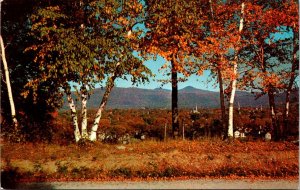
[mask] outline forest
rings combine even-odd
[[[159,0],[49,0],[45,1],[31,0],[3,0],[1,6],[1,139],[5,150],[10,151],[10,143],[25,148],[33,149],[32,143],[41,143],[41,146],[66,146],[72,148],[86,146],[89,152],[92,145],[105,147],[111,144],[122,144],[135,147],[135,143],[144,143],[146,152],[147,139],[150,147],[160,146],[152,143],[163,143],[163,151],[178,141],[180,151],[189,142],[199,148],[197,143],[212,143],[217,142],[218,146],[249,146],[241,143],[257,143],[266,149],[274,151],[279,149],[296,151],[299,132],[299,91],[298,87],[299,81],[299,6],[298,1],[290,0],[267,1],[259,0]],[[155,72],[143,64],[148,60],[155,60],[159,57],[164,58],[165,63],[158,71],[166,73],[161,84],[171,84],[171,109],[148,108],[132,109],[112,109],[106,107],[117,79],[130,80],[134,86],[147,83],[155,77]],[[210,71],[210,76],[207,82],[212,81],[218,89],[220,106],[214,109],[180,108],[178,96],[178,83],[189,80],[190,76],[202,76],[205,71]],[[262,108],[240,107],[235,100],[237,91],[250,92],[256,99],[267,97],[267,106]],[[286,170],[276,169],[275,173],[250,171],[243,174],[274,176],[298,175],[295,167],[299,166],[293,161]],[[114,171],[117,176],[145,175],[124,169]],[[100,104],[89,108],[88,101],[92,95],[99,99]],[[63,174],[71,171],[59,164],[55,166]],[[166,176],[173,176],[174,169],[163,168],[162,172],[167,172]],[[6,166],[10,169],[10,155],[4,155]],[[284,97],[284,102],[279,104],[275,99],[279,96]],[[34,171],[42,175],[38,165],[34,165]],[[64,101],[68,106],[68,110],[63,110]],[[95,94],[101,86],[101,95]],[[49,154],[52,160],[60,158]],[[268,147],[264,142],[273,143]],[[11,175],[16,170],[9,170]],[[184,171],[177,167],[176,171]],[[56,178],[52,173],[51,178]]]

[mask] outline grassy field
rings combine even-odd
[[[237,140],[230,143],[222,141],[217,140],[187,141],[170,141],[166,142],[152,141],[134,142],[127,145],[123,145],[95,143],[90,143],[83,145],[70,144],[63,146],[55,144],[31,143],[19,144],[3,143],[1,146],[1,163],[2,181],[12,184],[18,181],[57,181],[76,180],[80,181],[89,180],[119,180],[126,179],[135,180],[139,179],[184,178],[202,178],[206,177],[217,178],[223,177],[234,178],[297,178],[299,174],[299,169],[298,156],[299,150],[297,145],[289,142],[241,142]]]

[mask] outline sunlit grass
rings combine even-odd
[[[235,141],[231,143],[215,139],[211,140],[206,139],[199,141],[167,140],[167,142],[150,140],[132,143],[127,145],[105,144],[98,142],[80,146],[75,144],[64,145],[37,143],[13,144],[9,143],[2,146],[1,165],[3,171],[13,171],[18,173],[20,179],[35,180],[39,180],[42,176],[44,180],[54,179],[58,180],[62,178],[77,180],[80,179],[106,179],[123,177],[128,178],[138,178],[183,177],[222,177],[226,176],[255,177],[285,177],[298,176],[298,146],[288,142],[245,142]]]

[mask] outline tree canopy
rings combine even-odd
[[[79,132],[75,105],[70,92],[75,89],[79,93],[82,104],[81,108],[82,126],[86,125],[86,102],[96,85],[105,86],[106,91],[95,117],[92,129],[96,131],[103,111],[116,78],[129,79],[135,84],[147,82],[152,71],[144,65],[145,59],[151,59],[158,55],[164,58],[166,62],[161,69],[170,69],[169,73],[173,89],[172,94],[173,124],[177,126],[178,114],[178,82],[186,80],[193,74],[202,75],[204,70],[209,70],[220,87],[220,97],[222,104],[222,120],[225,120],[225,108],[223,90],[231,100],[229,107],[234,105],[234,97],[235,87],[241,90],[251,90],[259,95],[268,94],[274,127],[277,119],[274,98],[277,92],[286,92],[288,95],[294,86],[298,74],[299,46],[298,1],[273,1],[269,2],[248,0],[247,1],[191,0],[176,1],[170,0],[86,0],[70,0],[38,1],[12,0],[2,2],[3,9],[1,13],[2,33],[6,49],[14,96],[16,96],[16,107],[19,112],[33,112],[32,106],[46,114],[53,111],[61,105],[63,95],[68,97],[75,131]],[[5,94],[5,87],[0,90],[4,97],[1,101],[4,106],[3,111],[8,109],[8,100]],[[290,99],[287,94],[286,103]],[[178,73],[184,77],[177,77]],[[135,56],[137,51],[140,56]],[[83,127],[82,131],[87,129]]]

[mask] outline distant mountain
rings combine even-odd
[[[171,90],[164,89],[160,88],[152,89],[142,89],[133,87],[131,88],[125,88],[115,87],[112,91],[108,101],[107,107],[110,108],[166,108],[171,109]],[[218,108],[220,103],[219,98],[219,92],[216,92],[199,89],[189,86],[178,91],[179,95],[179,99],[178,103],[180,108],[192,108],[196,106],[204,108]],[[268,106],[268,97],[264,96],[255,101],[254,95],[248,92],[240,91],[236,92],[235,102],[236,106],[239,103],[241,107],[247,107]],[[96,88],[94,92],[90,97],[87,104],[88,108],[97,108],[100,104],[101,99],[106,89]],[[276,99],[277,103],[284,103],[285,98],[285,94],[280,94]],[[294,101],[298,101],[298,91],[292,94],[291,99],[294,99]],[[66,100],[62,109],[69,109]],[[73,97],[75,98],[75,93],[73,93]],[[80,102],[77,102],[78,106],[80,105]]]

